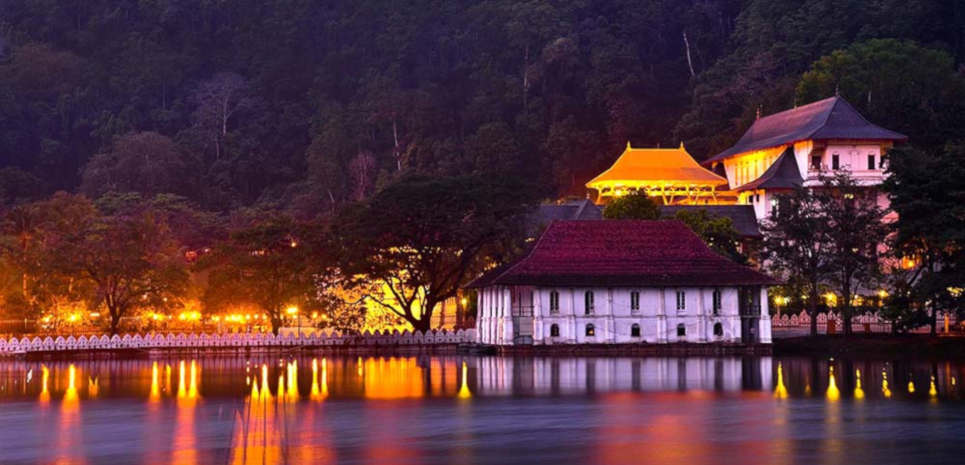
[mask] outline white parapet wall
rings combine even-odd
[[[153,333],[145,335],[136,334],[69,337],[58,336],[11,338],[7,340],[0,337],[0,354],[20,354],[34,352],[114,350],[125,349],[184,349],[269,347],[322,347],[345,346],[416,346],[473,343],[476,338],[475,329],[453,331],[405,332],[393,331],[356,334],[344,334],[311,330],[298,333],[286,333],[275,336],[269,333],[227,333],[223,334],[191,333]]]

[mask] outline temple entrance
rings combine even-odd
[[[738,289],[739,307],[739,313],[741,321],[741,342],[745,344],[755,344],[760,342],[759,330],[760,314],[761,310],[760,297],[760,286],[753,286],[751,287],[742,287]]]
[[[511,315],[513,322],[513,343],[516,345],[529,345],[533,344],[533,314],[534,310],[533,299],[534,288],[527,286],[517,286],[512,288],[511,295]]]

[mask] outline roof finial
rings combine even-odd
[[[627,139],[627,144],[626,149],[629,150],[632,148],[631,145],[630,141],[628,140]]]
[[[684,144],[685,143],[681,140],[679,148],[681,150],[685,150]]]
[[[763,105],[759,104],[756,111],[756,120],[758,120],[761,118],[762,106]]]

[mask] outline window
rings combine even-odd
[[[833,170],[837,170],[840,168],[840,164],[839,155],[835,153],[832,157],[832,168]]]
[[[592,291],[587,291],[585,294],[585,315],[589,315],[593,313],[594,307],[594,295]]]
[[[631,337],[638,338],[640,337],[640,328],[639,324],[634,323],[631,327],[630,334]]]
[[[558,324],[552,324],[550,328],[550,336],[553,337],[559,337],[560,333],[560,330]]]
[[[712,296],[712,311],[713,315],[719,315],[720,311],[722,307],[722,298],[720,289],[714,289]]]
[[[559,293],[555,290],[550,292],[549,297],[549,307],[550,313],[559,313]]]
[[[713,329],[713,333],[715,337],[722,337],[723,335],[723,329],[722,324],[718,322],[719,323],[715,323]]]
[[[630,307],[631,311],[639,311],[640,305],[640,293],[637,291],[632,291],[630,295]]]
[[[595,328],[593,324],[587,324],[585,328],[585,334],[588,338],[589,337],[595,336]]]
[[[676,291],[676,308],[678,311],[682,311],[686,309],[686,298],[685,291]]]
[[[868,170],[872,170],[876,169],[876,158],[874,154],[869,154],[867,159],[868,161]]]
[[[677,327],[677,338],[681,338],[686,336],[686,328],[684,324],[678,324]]]
[[[811,157],[811,168],[814,170],[819,171],[821,167],[821,157],[820,155],[816,155]]]

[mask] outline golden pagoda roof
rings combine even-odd
[[[674,184],[697,185],[726,185],[726,179],[700,166],[686,150],[682,144],[677,148],[666,149],[654,148],[632,148],[628,142],[626,149],[611,167],[587,183],[588,188],[597,189],[600,184],[612,185],[617,184],[637,185],[642,184]]]

